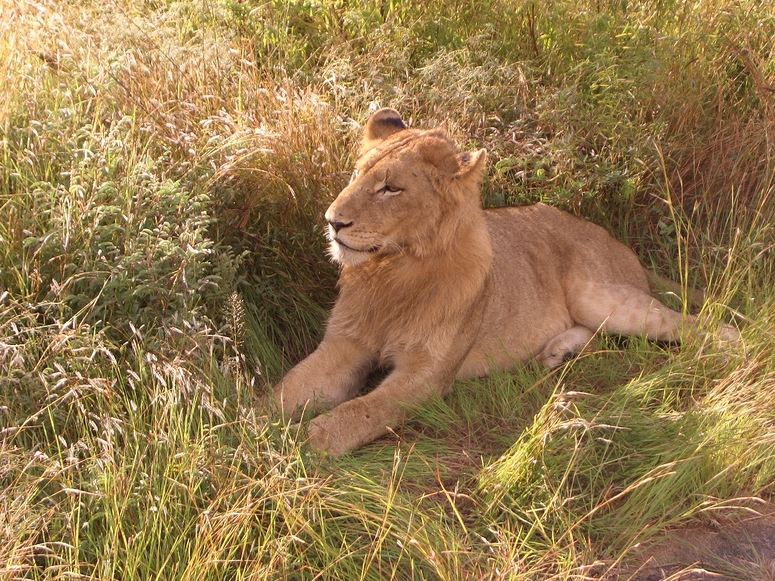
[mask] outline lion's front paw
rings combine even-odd
[[[308,430],[310,444],[314,449],[334,455],[340,455],[350,452],[371,441],[387,431],[379,419],[379,414],[370,410],[368,405],[361,398],[341,404],[330,412],[316,418],[310,422]]]
[[[341,427],[334,411],[325,415],[319,416],[310,422],[308,430],[309,442],[313,449],[333,455],[340,455],[350,451],[346,444],[341,436]]]
[[[294,421],[300,419],[303,411],[309,404],[311,400],[312,394],[309,394],[298,388],[282,383],[275,387],[273,393],[273,399],[277,407],[285,416]]]

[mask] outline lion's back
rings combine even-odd
[[[648,291],[648,283],[645,273],[634,252],[613,237],[602,227],[558,209],[541,203],[529,206],[486,210],[485,215],[487,225],[492,241],[494,260],[493,268],[510,272],[517,266],[520,271],[513,274],[523,279],[526,267],[541,278],[558,277],[567,285],[569,278],[576,278],[630,285]]]

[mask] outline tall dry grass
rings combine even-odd
[[[490,2],[258,2],[250,1],[69,3],[0,0],[0,572],[10,578],[597,578],[627,562],[633,547],[676,525],[705,522],[773,494],[775,470],[773,315],[773,110],[775,17],[765,3],[704,0],[692,3]],[[543,200],[598,221],[635,248],[646,263],[681,282],[709,288],[701,319],[710,326],[722,318],[742,326],[743,347],[723,353],[707,342],[671,349],[636,340],[604,342],[599,350],[552,374],[530,366],[483,380],[458,384],[449,398],[432,402],[398,433],[339,461],[312,456],[304,445],[304,426],[281,427],[265,405],[267,386],[315,344],[335,292],[335,269],[324,259],[321,213],[347,180],[363,119],[377,106],[395,106],[416,125],[445,127],[463,144],[488,147],[492,161],[482,199],[487,206]],[[752,562],[727,574],[762,578],[768,564]]]

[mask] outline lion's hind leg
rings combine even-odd
[[[583,349],[587,345],[594,334],[589,328],[583,326],[577,325],[561,333],[550,340],[539,355],[538,358],[543,364],[550,368],[555,368],[568,360]]]
[[[589,283],[575,286],[569,294],[569,310],[573,319],[579,324],[592,329],[601,329],[612,334],[644,336],[652,340],[672,342],[679,341],[682,331],[694,329],[696,318],[691,315],[684,315],[667,307],[641,289],[627,284],[597,283]]]

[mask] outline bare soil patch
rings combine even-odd
[[[775,580],[775,504],[768,503],[763,506],[757,505],[743,514],[738,513],[733,517],[727,516],[699,526],[693,526],[672,530],[638,551],[637,562],[642,563],[639,567],[630,569],[623,577],[643,581],[673,580],[692,581],[740,579],[755,581]]]

